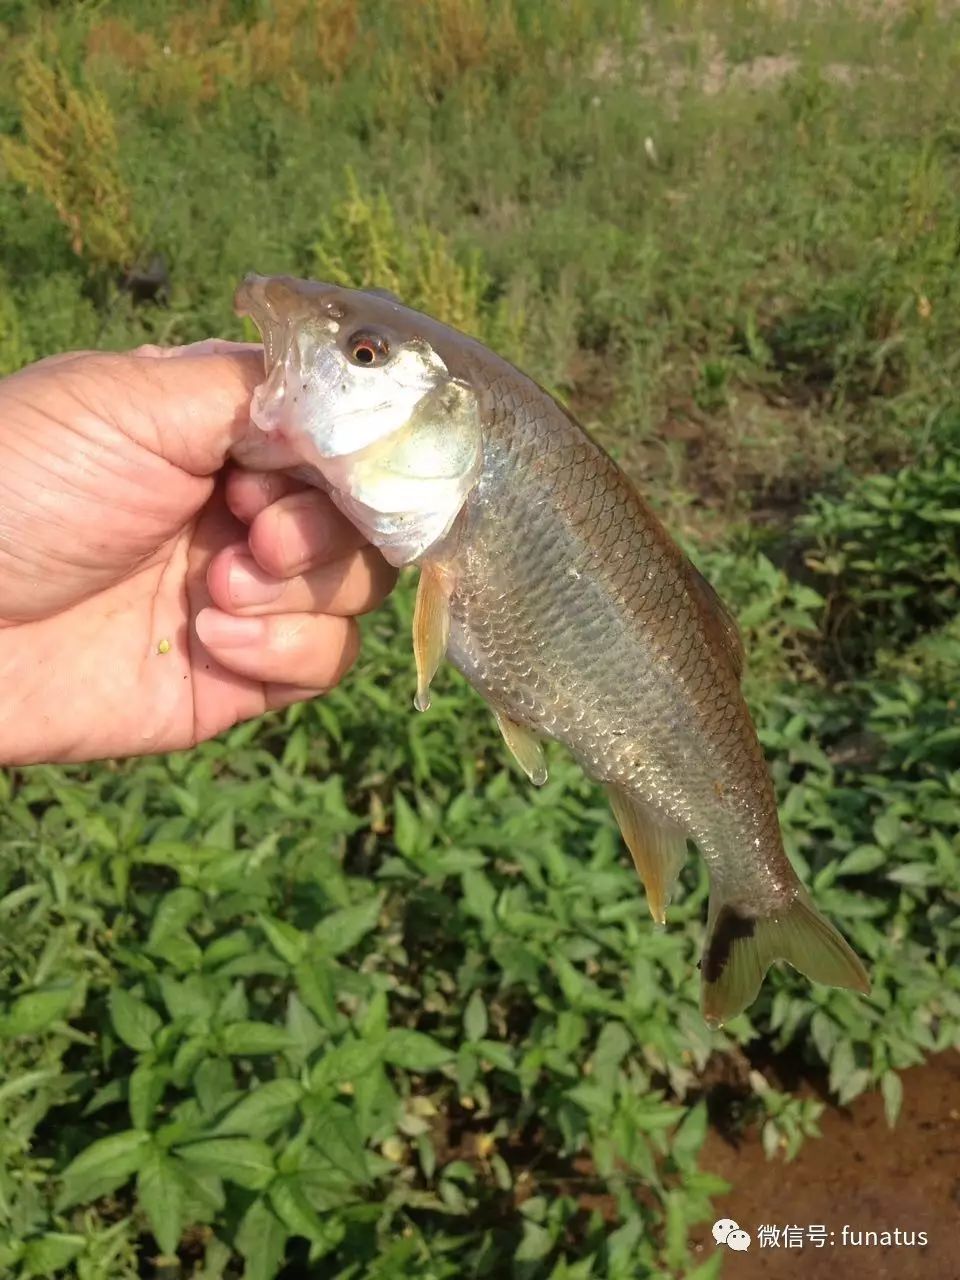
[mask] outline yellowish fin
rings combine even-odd
[[[755,999],[768,967],[776,960],[785,960],[813,981],[869,994],[870,982],[864,966],[836,929],[818,912],[804,889],[800,889],[791,904],[775,914],[757,916],[724,901],[716,907],[711,903],[702,969],[701,1007],[705,1020],[716,1027],[742,1012]]]
[[[634,800],[626,791],[614,784],[607,787],[611,806],[646,892],[650,913],[657,923],[665,923],[665,912],[675,883],[687,854],[686,835],[678,826],[653,814],[650,809]]]
[[[505,743],[522,770],[526,773],[532,784],[539,787],[545,784],[548,776],[546,763],[542,745],[531,730],[496,711],[495,716]]]
[[[413,705],[420,711],[426,711],[430,704],[429,686],[445,654],[449,637],[449,605],[450,585],[446,574],[434,564],[424,564],[421,569],[415,604],[413,624],[413,643],[417,674],[417,689]]]

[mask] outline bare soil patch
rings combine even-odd
[[[731,1217],[754,1237],[750,1250],[727,1258],[723,1274],[733,1280],[949,1280],[960,1279],[960,1054],[949,1052],[904,1073],[904,1108],[895,1130],[887,1126],[879,1093],[864,1094],[846,1108],[828,1107],[821,1119],[822,1138],[806,1142],[797,1158],[789,1164],[766,1161],[756,1131],[742,1136],[738,1144],[712,1129],[700,1164],[733,1184],[734,1190],[714,1203],[717,1217]],[[819,1248],[805,1238],[802,1248],[760,1247],[756,1235],[761,1225],[805,1227],[822,1223],[834,1236]],[[855,1231],[927,1232],[927,1247],[843,1245],[843,1225]],[[716,1248],[707,1225],[695,1232],[698,1251],[706,1259]],[[800,1090],[814,1093],[812,1085]]]

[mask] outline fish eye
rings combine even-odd
[[[350,337],[347,347],[352,362],[363,367],[373,367],[383,364],[389,356],[389,345],[383,337],[378,334],[366,332],[359,332]]]

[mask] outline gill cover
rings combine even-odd
[[[337,505],[394,566],[415,562],[447,535],[480,471],[481,435],[478,401],[471,387],[453,377],[442,359],[421,337],[396,331],[402,307],[389,307],[390,334],[382,344],[385,355],[374,364],[359,364],[352,354],[353,334],[374,331],[386,300],[356,291],[283,278],[250,276],[235,297],[238,313],[251,316],[263,335],[266,380],[254,391],[251,420],[289,454],[316,468]]]

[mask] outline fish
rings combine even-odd
[[[870,981],[860,959],[814,904],[785,854],[772,781],[741,687],[744,652],[737,623],[712,586],[677,546],[633,483],[556,398],[481,342],[405,305],[392,294],[279,276],[248,275],[236,290],[235,311],[254,320],[263,340],[265,378],[253,394],[250,413],[256,440],[240,462],[284,466],[317,483],[392,565],[420,567],[413,625],[417,709],[429,708],[431,681],[446,658],[491,707],[507,749],[535,787],[548,780],[543,741],[559,742],[605,790],[657,922],[662,922],[691,840],[706,862],[711,887],[700,970],[701,1010],[708,1024],[719,1026],[753,1004],[770,964],[783,960],[816,982],[868,994]]]

